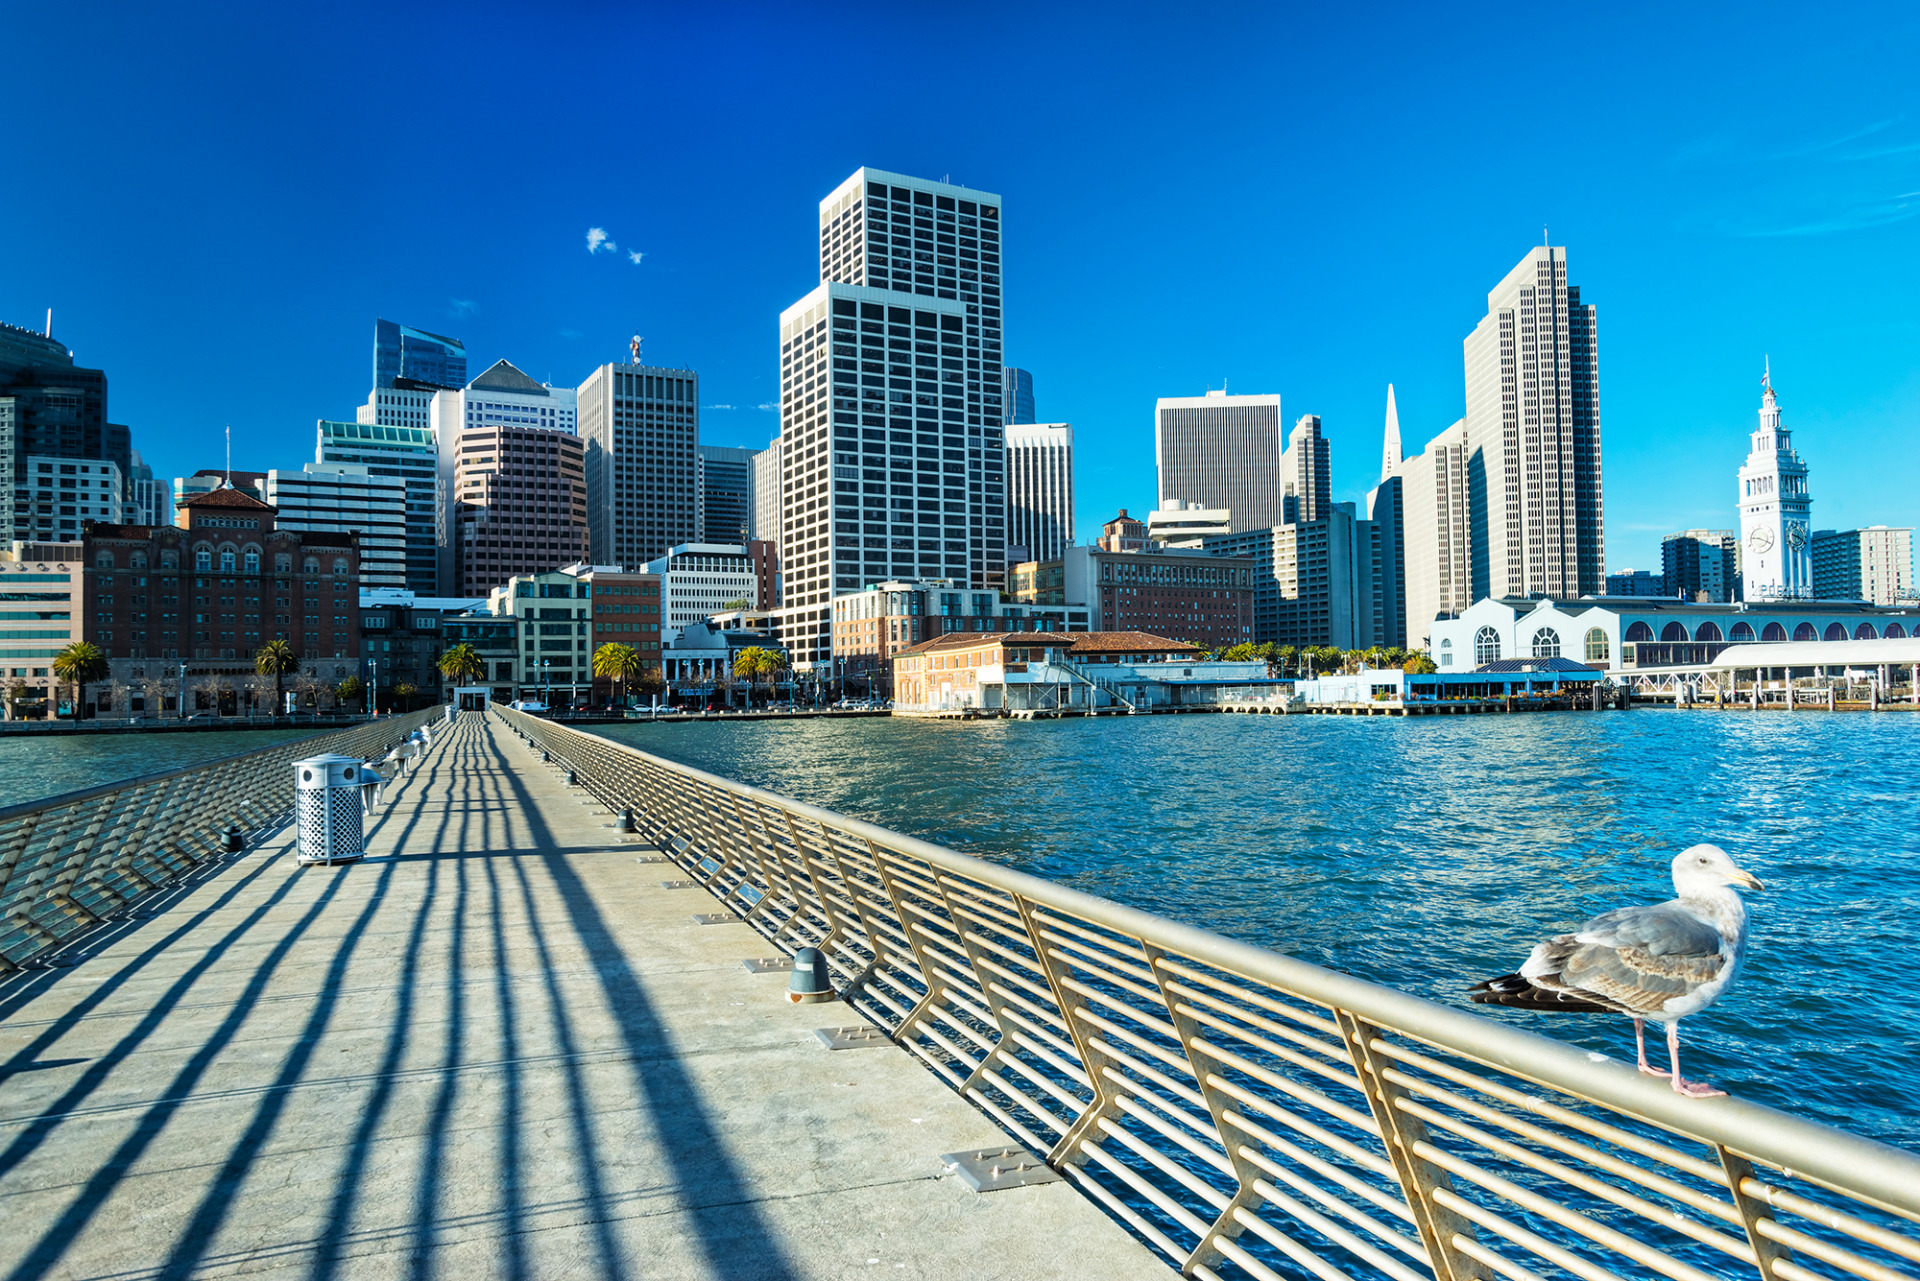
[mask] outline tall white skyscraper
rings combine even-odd
[[[1454,424],[1430,441],[1423,452],[1400,463],[1404,572],[1405,646],[1415,649],[1426,649],[1432,623],[1438,616],[1459,614],[1477,599],[1473,571],[1469,476],[1470,464],[1465,420]]]
[[[1595,307],[1581,304],[1578,288],[1568,284],[1565,249],[1541,246],[1531,251],[1488,295],[1488,312],[1464,342],[1467,441],[1475,460],[1474,550],[1475,596],[1573,596],[1603,591],[1605,573]]]
[[[1381,477],[1382,481],[1397,474],[1399,465],[1404,459],[1393,386],[1389,384],[1387,394]]]
[[[1006,550],[1000,304],[1000,198],[993,194],[862,168],[820,202],[821,285],[781,313],[781,569],[787,606],[826,606],[832,596],[884,577],[946,578],[980,587],[1004,587]]]
[[[699,444],[699,377],[694,371],[620,363],[600,366],[577,390],[581,434],[585,448],[590,556],[595,562],[632,569],[665,555],[670,547],[702,541],[699,526],[697,455]]]
[[[366,466],[311,462],[298,471],[268,470],[265,482],[265,502],[275,509],[274,528],[299,532],[350,533],[359,535],[359,581],[361,588],[407,588],[407,483],[402,477],[376,475]]]
[[[1286,447],[1281,424],[1281,398],[1278,394],[1229,396],[1225,391],[1208,391],[1203,397],[1160,398],[1156,403],[1155,441],[1158,478],[1158,505],[1172,499],[1231,512],[1232,532],[1268,528],[1286,522],[1282,460]]]
[[[1329,443],[1320,433],[1321,419],[1316,415],[1303,415],[1289,434],[1282,458],[1283,514],[1286,523],[1313,521],[1326,515],[1332,508],[1330,453]]]
[[[1813,595],[1808,469],[1792,446],[1770,378],[1770,362],[1764,375],[1759,427],[1751,435],[1751,451],[1739,474],[1744,599],[1803,598]]]
[[[1015,424],[1006,427],[1008,545],[1026,549],[1030,560],[1042,561],[1059,559],[1074,537],[1073,468],[1073,430],[1070,424]]]
[[[750,469],[750,507],[752,514],[752,538],[771,542],[777,547],[780,541],[781,485],[781,458],[780,439],[776,436],[766,448],[754,453]]]

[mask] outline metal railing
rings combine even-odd
[[[1756,1274],[1768,1281],[1920,1277],[1920,1156],[1738,1099],[1689,1100],[1622,1063],[1493,1020],[1253,947],[518,713],[502,712],[506,726],[551,754],[615,812],[632,808],[640,832],[776,947],[824,949],[844,999],[1191,1277],[1596,1280],[1652,1275],[1690,1281]]]
[[[293,802],[293,760],[330,751],[365,758],[385,752],[441,711],[436,708],[331,732],[303,735],[270,747],[0,808],[0,975],[13,971],[225,852],[228,828],[255,831],[287,814]]]

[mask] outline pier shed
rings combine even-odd
[[[1441,705],[1565,702],[1570,706],[1590,705],[1593,688],[1607,676],[1599,669],[1562,658],[1500,660],[1485,664],[1469,672],[1408,673],[1396,668],[1379,669],[1365,668],[1355,673],[1331,674],[1295,683],[1296,698],[1308,709],[1382,706],[1395,710]]]

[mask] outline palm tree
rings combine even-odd
[[[53,661],[54,675],[61,680],[73,684],[77,691],[75,702],[75,721],[82,719],[87,684],[107,678],[110,668],[105,655],[98,647],[88,642],[80,641],[70,644],[58,652]]]
[[[273,677],[275,693],[273,713],[276,718],[284,709],[284,678],[299,671],[300,657],[285,639],[275,639],[261,646],[255,653],[255,670],[261,677]]]
[[[788,664],[784,652],[759,646],[749,646],[739,652],[735,659],[733,670],[735,675],[747,677],[754,684],[765,678],[770,682]]]
[[[463,642],[450,648],[443,653],[438,661],[438,668],[443,675],[456,683],[480,681],[485,675],[485,663],[470,644]]]
[[[638,652],[632,646],[619,642],[605,642],[596,649],[593,656],[593,670],[596,676],[603,676],[620,683],[620,701],[624,705],[629,681],[641,673],[643,664]]]

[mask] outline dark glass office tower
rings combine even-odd
[[[35,455],[110,461],[118,466],[123,480],[131,471],[130,429],[107,421],[107,380],[103,371],[76,366],[72,354],[56,339],[28,329],[0,323],[0,538],[29,537],[16,494],[26,458]]]
[[[376,389],[393,388],[397,379],[407,379],[445,389],[458,389],[467,383],[467,366],[464,345],[460,340],[418,330],[377,318],[374,354],[374,385]]]

